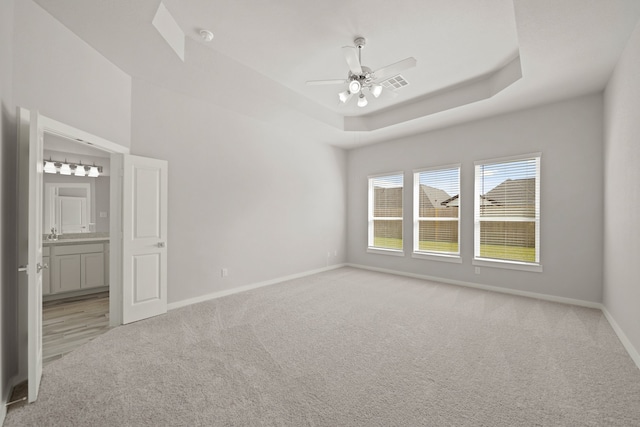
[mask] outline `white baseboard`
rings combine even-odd
[[[526,291],[516,290],[494,286],[437,277],[393,270],[348,263],[346,265],[351,267],[374,271],[414,278],[461,286],[478,289],[514,295],[567,304],[591,308],[601,309],[601,303],[550,295]]]
[[[171,303],[167,305],[168,310],[171,310],[198,303],[234,294],[251,290],[258,288],[275,284],[311,275],[343,267],[347,264],[337,264],[322,268],[273,279],[226,290],[208,294]]]
[[[0,426],[3,425],[6,417],[8,408],[7,405],[11,397],[11,394],[15,386],[20,383],[18,376],[14,376],[8,381],[7,388],[4,395],[2,396],[2,400],[0,410]]]
[[[640,370],[640,354],[637,349],[636,349],[613,317],[609,312],[603,304],[601,307],[603,313],[623,345],[634,362]]]

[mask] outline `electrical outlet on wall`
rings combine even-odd
[[[481,269],[480,271],[480,267],[475,267],[475,274],[478,274],[479,276]]]
[[[221,277],[228,277],[228,269],[226,268],[222,268],[221,271]]]

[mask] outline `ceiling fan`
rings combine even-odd
[[[361,65],[361,52],[367,43],[364,37],[359,37],[354,40],[355,47],[350,46],[346,46],[342,48],[349,70],[347,79],[319,80],[306,81],[306,85],[348,84],[347,90],[343,91],[338,94],[339,100],[343,103],[348,102],[354,95],[358,95],[358,99],[357,106],[364,107],[369,103],[363,91],[366,90],[377,99],[382,92],[383,88],[380,83],[390,77],[395,76],[404,70],[416,66],[417,62],[415,58],[411,57],[405,59],[373,71],[368,67]]]

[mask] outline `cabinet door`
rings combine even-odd
[[[80,287],[83,289],[104,286],[105,282],[104,265],[104,252],[97,253],[81,254],[81,280]]]
[[[47,295],[51,293],[51,282],[50,278],[51,274],[51,270],[50,257],[46,256],[48,257],[43,257],[43,265],[48,265],[50,269],[45,269],[42,271],[43,275],[43,279],[42,277],[43,283],[43,295]]]
[[[80,289],[80,254],[72,254],[70,255],[59,255],[53,257],[52,280],[52,293],[71,291]]]

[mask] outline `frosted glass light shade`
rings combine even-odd
[[[383,89],[381,85],[377,85],[375,84],[373,85],[372,85],[370,90],[372,94],[375,98],[378,98],[382,92],[382,88]]]
[[[346,103],[352,96],[353,94],[348,91],[344,91],[344,92],[339,93],[339,98],[342,103]]]
[[[44,168],[44,172],[47,173],[55,174],[56,173],[56,169],[55,165],[53,161],[45,161]]]
[[[69,164],[67,163],[63,163],[60,168],[60,174],[63,175],[71,175],[71,169]]]

